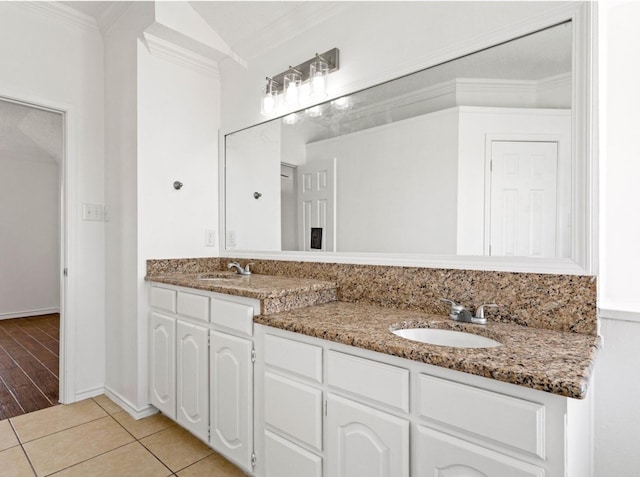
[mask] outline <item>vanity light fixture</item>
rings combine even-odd
[[[295,125],[298,121],[298,114],[296,113],[292,113],[283,117],[282,120],[285,125]]]
[[[314,100],[324,98],[328,91],[328,75],[339,69],[339,51],[337,47],[320,54],[316,53],[314,57],[296,66],[291,66],[285,71],[271,77],[267,77],[267,84],[262,98],[261,113],[267,117],[277,113],[282,105],[288,109],[310,103]]]
[[[331,101],[331,104],[335,109],[340,110],[345,110],[350,108],[351,106],[351,100],[350,96],[344,96]]]
[[[310,117],[318,117],[322,116],[322,106],[320,105],[315,105],[305,110],[305,113]]]

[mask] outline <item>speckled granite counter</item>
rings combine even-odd
[[[337,286],[334,282],[312,279],[259,275],[240,276],[232,272],[213,272],[203,273],[173,273],[161,275],[146,275],[145,280],[155,282],[221,293],[238,296],[242,296],[261,300],[261,314],[266,315],[279,312],[331,302],[337,300]]]
[[[508,323],[489,323],[485,326],[458,323],[441,316],[364,304],[334,302],[326,304],[270,315],[264,315],[254,318],[256,323],[426,363],[573,398],[585,398],[600,338],[594,335],[532,328]],[[408,328],[412,327],[429,327],[473,332],[496,340],[502,343],[500,347],[468,349],[429,345],[394,336],[389,329]]]

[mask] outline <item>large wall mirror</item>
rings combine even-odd
[[[588,218],[586,174],[587,162],[576,138],[575,21],[569,20],[379,85],[225,136],[224,199],[225,253],[236,256],[295,257],[306,255],[326,262],[336,257],[386,257],[381,263],[401,257],[439,266],[479,263],[476,268],[588,273],[584,258]]]

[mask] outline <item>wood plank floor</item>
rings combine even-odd
[[[58,314],[5,320],[0,320],[0,420],[42,409],[58,404],[59,380],[59,340],[60,318]]]

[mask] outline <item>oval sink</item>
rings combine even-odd
[[[394,334],[409,340],[435,345],[463,348],[485,348],[501,346],[499,342],[486,337],[464,332],[449,330],[426,328],[411,328],[407,329],[400,329],[392,331]]]

